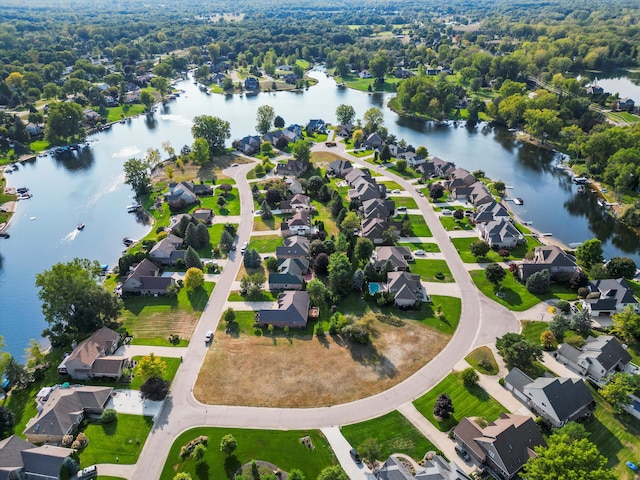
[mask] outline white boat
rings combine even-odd
[[[129,205],[126,207],[128,213],[132,213],[138,211],[141,207],[141,205],[137,204],[132,204],[134,205]]]
[[[575,249],[579,247],[584,243],[582,242],[572,242],[567,245],[573,249]]]
[[[4,173],[12,173],[13,171],[13,169],[9,166],[8,166],[4,169]]]

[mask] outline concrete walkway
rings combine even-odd
[[[251,232],[251,237],[258,236],[280,236],[281,232],[280,230],[271,230],[257,231],[255,230]]]
[[[352,447],[344,437],[341,432],[339,427],[335,426],[322,428],[321,430],[331,447],[342,468],[351,480],[371,480],[375,478],[368,467],[364,463],[356,464],[349,453]]]
[[[143,345],[123,345],[113,354],[116,356],[125,356],[130,358],[136,356],[146,356],[153,352],[155,356],[179,358],[187,355],[188,347],[151,346]]]

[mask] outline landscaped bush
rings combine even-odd
[[[117,413],[115,409],[109,408],[103,411],[101,418],[101,422],[107,424],[105,423],[110,423],[116,420],[117,418]]]
[[[61,443],[62,447],[69,448],[73,443],[73,435],[64,435]]]
[[[439,280],[443,280],[445,279],[445,275],[441,272],[437,272],[434,276],[435,276],[435,278]]]
[[[570,303],[565,300],[561,300],[557,302],[556,307],[556,308],[562,312],[562,313],[567,314],[570,312]]]
[[[199,444],[207,445],[208,441],[208,437],[203,435],[196,438],[192,440],[187,444],[181,447],[180,454],[181,457],[184,458],[188,457],[195,448]]]

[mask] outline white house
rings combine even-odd
[[[554,355],[558,362],[565,365],[583,376],[588,376],[593,378],[596,382],[600,382],[606,377],[620,371],[624,371],[627,366],[631,363],[631,356],[615,337],[607,335],[603,335],[596,337],[588,337],[585,344],[580,350],[568,344],[564,343],[560,345]]]

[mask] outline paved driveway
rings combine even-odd
[[[139,415],[150,416],[155,418],[162,409],[163,402],[154,401],[143,399],[140,392],[136,390],[114,390],[107,403],[106,408],[113,408],[119,413]]]

